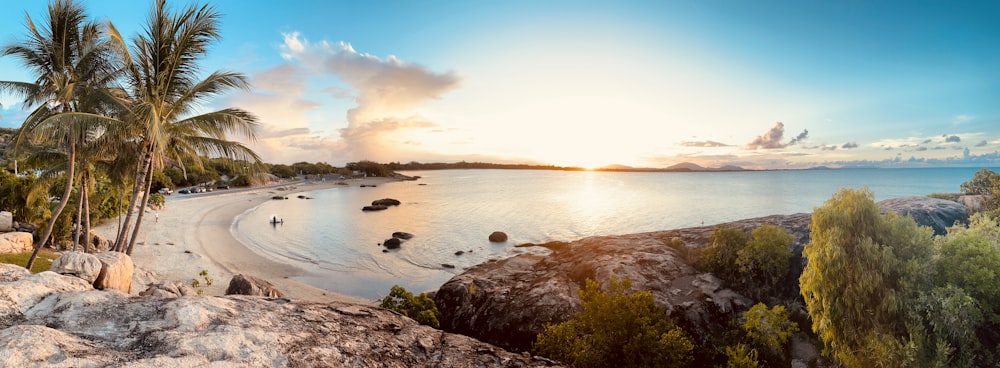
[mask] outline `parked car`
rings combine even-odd
[[[189,194],[192,192],[188,189],[182,189],[177,193],[184,194]]]
[[[230,189],[230,186],[228,185],[221,185],[217,186],[217,189]]]
[[[165,195],[169,195],[172,194],[173,191],[171,189],[164,187],[159,190],[158,193]]]

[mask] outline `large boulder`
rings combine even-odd
[[[577,290],[583,287],[587,278],[607,285],[611,275],[631,280],[633,290],[650,290],[656,303],[661,306],[701,343],[707,343],[711,336],[726,330],[733,319],[752,306],[751,300],[724,286],[722,281],[710,274],[700,273],[687,263],[685,249],[703,247],[713,233],[714,225],[695,228],[629,235],[593,237],[566,243],[559,242],[542,245],[552,250],[548,255],[524,254],[503,260],[488,262],[471,268],[449,280],[436,293],[434,299],[440,311],[442,329],[471,336],[514,351],[527,351],[545,325],[564,322],[581,310]],[[766,223],[784,227],[797,237],[791,248],[801,254],[801,248],[808,240],[809,213],[786,216],[772,216],[735,222],[728,225],[750,230]]]
[[[14,225],[13,216],[11,212],[7,211],[0,211],[0,232],[8,232],[14,230]]]
[[[93,283],[94,289],[115,289],[126,293],[130,293],[132,288],[132,278],[135,267],[131,258],[123,253],[117,252],[105,252],[95,254],[102,264],[102,268],[98,277]]]
[[[935,198],[915,196],[883,200],[878,203],[883,212],[892,211],[904,215],[911,216],[919,225],[931,227],[936,235],[942,235],[946,233],[947,228],[958,223],[967,225],[970,212],[969,208],[958,202]]]
[[[344,303],[317,303],[238,296],[215,297],[187,296],[174,298],[152,297],[132,297],[118,292],[94,291],[84,280],[48,272],[32,275],[19,266],[0,265],[0,336],[0,366],[19,367],[130,367],[147,368],[207,366],[216,367],[521,367],[556,366],[552,361],[513,353],[468,337],[447,333],[419,324],[411,319],[377,307]]]
[[[67,252],[52,262],[50,271],[65,275],[77,277],[86,281],[92,284],[96,281],[102,269],[102,263],[97,256],[91,254],[76,252]]]
[[[9,232],[0,234],[0,254],[8,254],[29,252],[33,250],[33,236],[31,233],[21,232]]]
[[[284,294],[267,281],[253,276],[241,274],[236,274],[231,280],[225,293],[227,295],[239,295],[260,296],[274,298],[283,298]]]

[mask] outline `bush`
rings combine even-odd
[[[682,331],[667,318],[664,310],[655,304],[651,293],[647,291],[628,293],[631,283],[628,279],[620,281],[612,276],[607,292],[596,282],[587,278],[585,288],[578,291],[581,299],[582,310],[570,320],[557,325],[547,325],[544,332],[538,336],[533,348],[537,354],[561,361],[574,367],[683,367],[692,362],[693,343]]]
[[[778,286],[785,278],[789,271],[789,260],[792,256],[790,246],[795,237],[781,227],[770,225],[763,225],[752,231],[751,239],[744,248],[737,252],[736,264],[740,272],[739,277],[744,285],[744,290],[750,292],[751,296],[759,299],[766,295],[773,295],[778,294]]]
[[[440,328],[440,324],[438,318],[440,314],[433,300],[423,293],[415,296],[404,288],[395,284],[391,289],[390,294],[382,299],[380,306],[416,320],[418,323],[436,328]]]
[[[739,250],[743,248],[749,240],[748,234],[742,230],[731,226],[720,225],[715,228],[709,243],[702,252],[698,263],[699,268],[711,272],[717,276],[726,280],[733,281],[739,278],[738,268],[736,265]]]
[[[989,195],[994,192],[993,188],[998,183],[1000,183],[1000,175],[986,168],[982,168],[980,171],[976,172],[971,180],[963,183],[960,186],[962,193],[970,195]]]
[[[745,313],[743,317],[743,329],[754,345],[768,350],[773,353],[783,353],[793,333],[798,332],[798,327],[796,323],[790,320],[789,316],[784,306],[777,305],[768,310],[766,305],[762,303],[758,303]]]

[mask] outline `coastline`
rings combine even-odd
[[[365,178],[342,180],[350,185],[337,185],[338,180],[292,182],[247,189],[237,189],[201,194],[173,194],[168,199],[164,208],[158,211],[147,210],[132,257],[137,268],[155,273],[157,279],[165,281],[179,281],[187,283],[197,279],[206,295],[224,295],[229,282],[235,274],[248,274],[268,281],[292,299],[320,302],[346,302],[372,305],[375,301],[325,290],[294,280],[294,276],[305,275],[305,270],[258,254],[237,239],[231,232],[232,225],[238,216],[270,200],[275,195],[287,195],[301,191],[386,183],[398,180],[393,178]],[[94,228],[95,233],[112,239],[117,228],[117,221],[109,221]],[[206,270],[213,283],[209,287],[199,273]]]

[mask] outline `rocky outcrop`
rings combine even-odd
[[[705,247],[717,226],[703,226],[676,230],[617,236],[591,237],[567,243],[555,242],[538,245],[552,250],[549,255],[524,254],[475,266],[452,278],[435,293],[435,301],[442,314],[440,321],[443,329],[471,336],[516,351],[526,351],[546,324],[566,321],[580,310],[577,292],[588,278],[607,284],[611,275],[632,279],[632,289],[651,291],[658,305],[665,308],[678,323],[696,339],[704,343],[709,337],[726,329],[729,322],[751,306],[749,299],[730,289],[716,277],[693,269],[687,258],[692,249]],[[801,253],[810,238],[811,213],[779,215],[742,220],[724,224],[750,231],[766,223],[781,227],[794,235],[790,274],[783,288],[787,297],[795,299],[799,293],[798,278],[807,263]],[[923,197],[910,197],[879,202],[883,209],[912,216],[920,226],[932,226],[937,230],[968,219],[965,207],[955,202]],[[804,308],[798,307],[792,310],[805,319]]]
[[[884,212],[891,211],[912,217],[919,225],[932,227],[936,235],[942,235],[946,233],[947,228],[958,223],[967,224],[970,212],[969,208],[959,202],[927,197],[913,196],[883,200],[877,203]]]
[[[389,207],[382,205],[372,205],[368,206],[364,206],[361,210],[367,212],[372,211],[380,211],[385,210]]]
[[[166,281],[149,284],[145,290],[139,293],[140,296],[151,296],[169,298],[174,298],[182,296],[187,296],[198,295],[197,290],[188,285],[181,282]]]
[[[90,253],[101,253],[109,251],[111,247],[111,241],[105,238],[93,231],[91,231],[90,244],[86,251]],[[82,246],[85,242],[85,238],[81,233],[79,244]],[[85,249],[79,249],[82,251]]]
[[[478,265],[451,279],[436,292],[435,301],[441,313],[441,327],[447,331],[469,335],[511,350],[526,351],[547,323],[559,323],[567,320],[581,309],[577,293],[588,278],[607,284],[611,276],[630,279],[634,290],[651,291],[657,304],[663,307],[688,331],[703,343],[713,334],[725,330],[729,322],[751,306],[751,300],[723,286],[723,282],[711,274],[699,273],[684,260],[685,249],[705,246],[712,234],[714,226],[677,230],[617,236],[593,237],[566,243],[546,243],[552,251],[549,255],[526,254]],[[797,237],[793,245],[801,255],[801,248],[808,240],[809,213],[786,216],[772,216],[735,222],[729,225],[751,230],[763,224],[772,224],[786,228]]]
[[[52,262],[50,270],[59,274],[78,277],[92,284],[96,281],[99,276],[102,269],[102,263],[97,256],[91,254],[76,252],[67,252]]]
[[[555,366],[551,361],[511,353],[468,337],[446,333],[417,323],[410,319],[376,307],[342,303],[327,304],[292,301],[283,298],[186,296],[177,298],[131,297],[116,291],[95,291],[83,280],[50,272],[33,275],[20,267],[0,264],[0,355],[0,366],[21,367],[186,367],[197,366],[230,367],[270,366],[279,367],[403,367],[424,366],[447,367],[522,367]]]
[[[99,289],[113,289],[121,291],[125,293],[130,293],[132,289],[132,278],[135,267],[130,257],[121,252],[106,252],[96,254],[96,256],[103,266],[97,278],[93,283],[94,288]]]
[[[253,276],[241,274],[236,274],[231,280],[225,293],[227,295],[238,295],[259,296],[277,298],[283,298],[284,294],[267,281]]]
[[[31,233],[23,232],[9,232],[0,234],[0,254],[6,254],[30,252],[33,250],[32,243],[33,245],[33,237]]]
[[[401,246],[402,240],[399,238],[394,237],[392,238],[387,239],[381,244],[388,249],[399,249]]]

